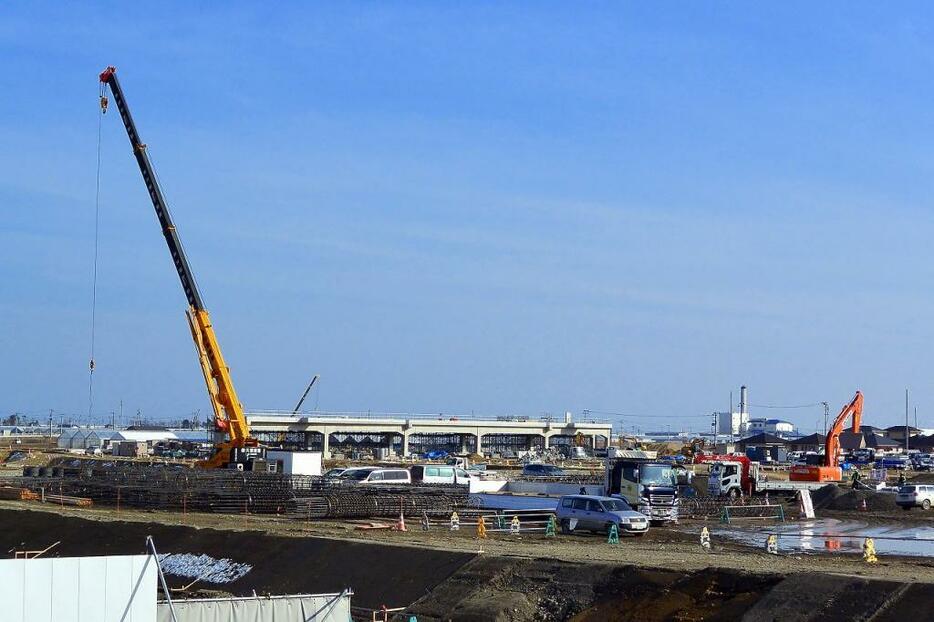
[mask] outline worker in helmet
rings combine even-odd
[[[858,469],[854,469],[852,477],[852,488],[857,489],[860,487],[860,483],[861,475]]]

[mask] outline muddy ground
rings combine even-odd
[[[572,562],[600,562],[691,571],[710,567],[758,572],[777,572],[787,574],[802,572],[827,572],[905,581],[934,582],[934,558],[883,557],[878,565],[868,566],[855,554],[769,556],[762,547],[753,547],[713,537],[711,551],[706,551],[698,544],[702,526],[715,527],[716,522],[684,521],[676,528],[654,528],[643,538],[623,537],[619,546],[607,545],[605,536],[584,534],[546,538],[540,533],[515,536],[492,534],[485,540],[478,540],[471,528],[452,533],[441,523],[434,523],[430,532],[422,531],[417,523],[410,523],[406,532],[383,530],[358,530],[358,523],[335,521],[301,521],[266,516],[244,515],[187,514],[134,510],[123,510],[118,513],[111,508],[81,509],[34,502],[0,501],[0,514],[29,509],[80,517],[100,522],[155,523],[168,526],[186,526],[232,531],[257,531],[267,535],[294,538],[318,537],[358,543],[378,543],[470,554],[503,555],[530,558],[544,558]],[[11,518],[5,524],[11,528],[16,520]],[[0,534],[6,531],[0,522]]]
[[[49,555],[64,556],[143,553],[146,535],[152,535],[160,552],[203,554],[252,565],[250,572],[233,582],[217,585],[202,582],[193,588],[203,595],[225,594],[331,592],[351,587],[358,607],[405,606],[422,621],[496,621],[571,620],[578,622],[645,620],[849,620],[854,619],[901,620],[915,603],[934,604],[934,558],[883,557],[877,565],[867,565],[857,555],[768,555],[763,549],[715,539],[709,553],[698,545],[702,522],[684,522],[676,529],[656,528],[643,538],[623,537],[619,545],[606,544],[606,536],[585,534],[547,538],[540,534],[493,534],[481,541],[470,528],[455,533],[438,523],[428,533],[411,523],[407,532],[357,529],[358,523],[331,521],[306,522],[265,516],[185,514],[106,508],[82,509],[30,502],[0,501],[0,546],[6,550],[41,549],[58,540],[62,541]],[[189,578],[168,576],[171,587],[189,584]]]

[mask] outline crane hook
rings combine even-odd
[[[108,99],[106,95],[101,94],[100,99],[100,105],[102,114],[106,114],[107,109],[108,105]]]

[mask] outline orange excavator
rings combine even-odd
[[[853,399],[839,413],[827,435],[823,460],[823,465],[792,466],[789,477],[790,481],[827,482],[842,482],[842,470],[839,464],[840,442],[840,436],[844,429],[847,418],[851,417],[851,428],[854,433],[860,433],[863,402],[863,394],[858,390]]]

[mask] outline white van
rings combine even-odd
[[[897,489],[896,500],[896,504],[904,510],[909,510],[913,507],[920,507],[925,510],[929,510],[934,504],[934,485],[904,485]]]
[[[411,476],[408,470],[403,468],[394,468],[365,467],[361,468],[351,468],[344,472],[339,476],[339,480],[362,484],[410,484],[412,481]]]
[[[411,481],[418,483],[437,484],[452,484],[465,485],[469,486],[471,475],[465,470],[458,467],[446,465],[415,465],[410,467],[411,477]]]

